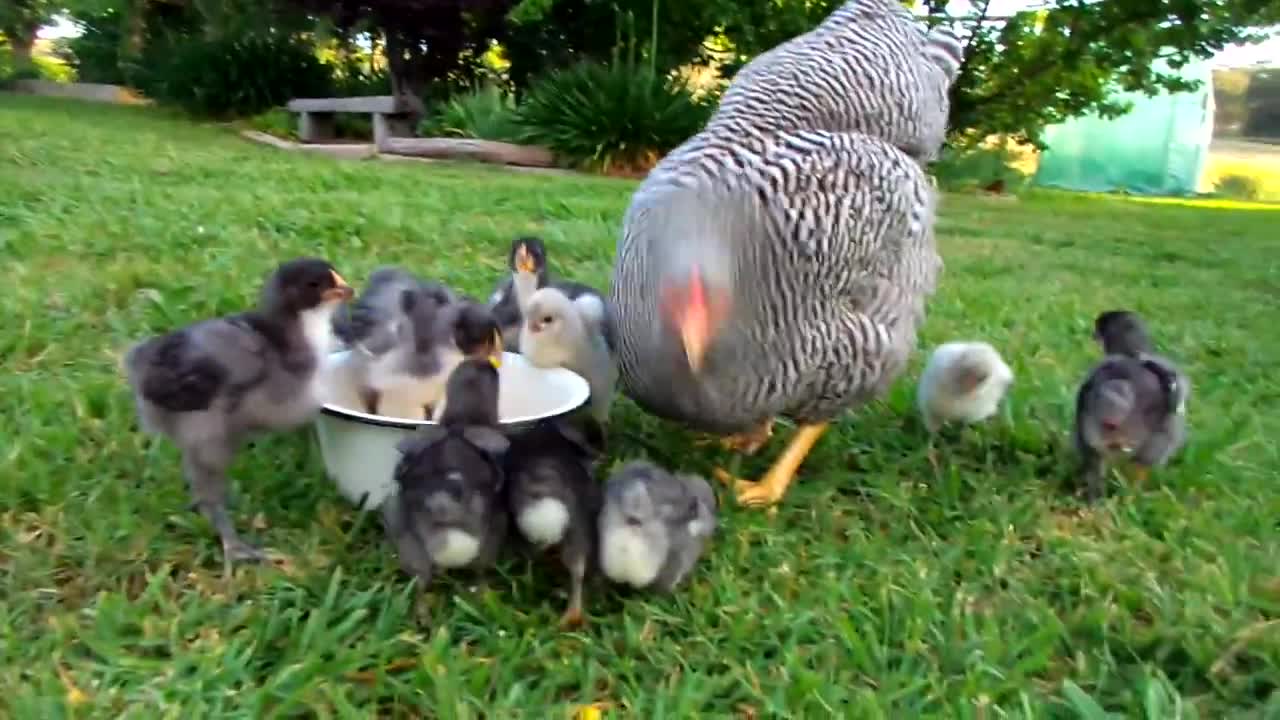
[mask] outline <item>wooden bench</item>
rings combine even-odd
[[[286,107],[291,112],[299,113],[299,137],[304,144],[331,139],[335,136],[334,116],[338,113],[368,114],[372,116],[374,143],[377,148],[384,147],[386,140],[393,137],[410,137],[414,136],[413,116],[410,104],[400,97],[387,95],[337,98],[300,98],[289,101]]]

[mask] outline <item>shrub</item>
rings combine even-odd
[[[1262,195],[1261,182],[1255,177],[1239,174],[1228,174],[1222,176],[1215,182],[1214,189],[1215,193],[1228,198],[1251,201],[1261,199]]]
[[[265,112],[246,119],[243,124],[250,128],[274,136],[297,141],[297,116],[282,108],[274,108]]]
[[[495,85],[489,84],[462,95],[456,96],[447,101],[438,112],[421,123],[419,134],[423,136],[461,137],[510,142],[519,142],[522,138],[523,130],[516,117],[516,107],[513,97]]]
[[[13,80],[13,76],[15,72],[14,62],[12,52],[7,43],[2,35],[0,35],[0,89],[6,86]]]
[[[11,48],[2,36],[0,36],[0,88],[7,87],[17,80],[46,80],[58,82],[70,82],[73,78],[74,74],[71,68],[59,58],[37,53],[32,56],[30,65],[22,68],[17,67]]]
[[[384,95],[391,94],[390,76],[385,69],[368,67],[367,57],[357,57],[347,56],[329,63],[333,77],[334,96],[353,96]]]
[[[986,187],[1003,180],[1007,192],[1014,192],[1026,184],[1028,176],[1016,167],[1019,158],[1004,144],[963,148],[945,148],[938,160],[931,165],[930,172],[937,178],[939,186],[948,190],[969,190]]]
[[[634,63],[615,60],[610,64],[583,63],[553,72],[535,81],[517,112],[517,120],[523,127],[522,139],[545,146],[573,164],[603,171],[637,172],[647,170],[664,154],[703,128],[713,108],[710,99],[698,99],[684,81],[660,76]]]
[[[137,81],[144,92],[159,101],[176,105],[195,115],[216,118],[253,115],[283,104],[292,97],[326,95],[332,90],[332,79],[328,68],[320,62],[310,45],[288,36],[266,35],[205,39],[188,38],[183,42],[170,43],[164,60],[149,62]]]
[[[65,42],[79,81],[89,83],[123,84],[127,81],[119,65],[119,52],[121,41],[119,12],[109,11],[103,14],[78,16],[77,21],[81,34]]]

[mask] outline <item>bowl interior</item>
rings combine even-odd
[[[590,392],[588,382],[578,374],[564,368],[541,368],[533,365],[522,355],[504,351],[502,364],[499,370],[499,416],[501,424],[521,424],[568,414],[583,406],[589,398]],[[323,405],[325,414],[343,416],[352,420],[373,424],[408,428],[436,424],[429,420],[418,420],[367,413],[348,407],[345,403],[330,401]],[[342,373],[342,361],[350,351],[332,352],[326,359],[323,377],[331,398],[351,394],[333,391],[335,387],[351,380]]]

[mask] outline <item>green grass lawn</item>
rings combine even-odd
[[[374,518],[354,512],[327,480],[310,431],[260,440],[238,460],[236,522],[246,536],[289,557],[280,567],[242,567],[227,581],[212,528],[191,511],[174,448],[140,435],[117,363],[123,347],[144,334],[248,306],[275,262],[302,253],[326,255],[358,287],[377,264],[399,263],[484,298],[503,269],[505,248],[516,233],[543,234],[559,272],[604,286],[631,182],[436,164],[342,161],[278,151],[149,111],[0,95],[0,319],[0,578],[0,717],[319,717],[557,718],[581,703],[613,702],[612,717],[1072,717],[1203,718],[1280,718],[1280,422],[1278,212],[1143,203],[1042,193],[1015,201],[947,196],[938,231],[947,268],[924,331],[923,347],[958,337],[987,338],[1002,349],[1018,378],[1003,416],[983,426],[945,432],[933,466],[911,399],[924,352],[887,399],[852,414],[822,439],[777,515],[723,506],[721,533],[688,586],[669,599],[603,589],[588,594],[589,627],[579,633],[554,630],[565,597],[559,568],[508,562],[486,580],[445,576],[418,607]],[[1090,511],[1073,498],[1068,437],[1075,387],[1097,353],[1089,336],[1093,314],[1117,306],[1146,313],[1166,352],[1183,363],[1193,379],[1190,444],[1182,458],[1140,490],[1116,477],[1108,501]],[[646,454],[665,464],[705,473],[725,455],[693,448],[689,434],[619,402],[612,461]],[[784,437],[742,467],[762,472]]]

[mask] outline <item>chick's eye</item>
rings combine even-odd
[[[552,316],[546,316],[542,319],[543,323],[548,324],[552,323],[554,319]]]

